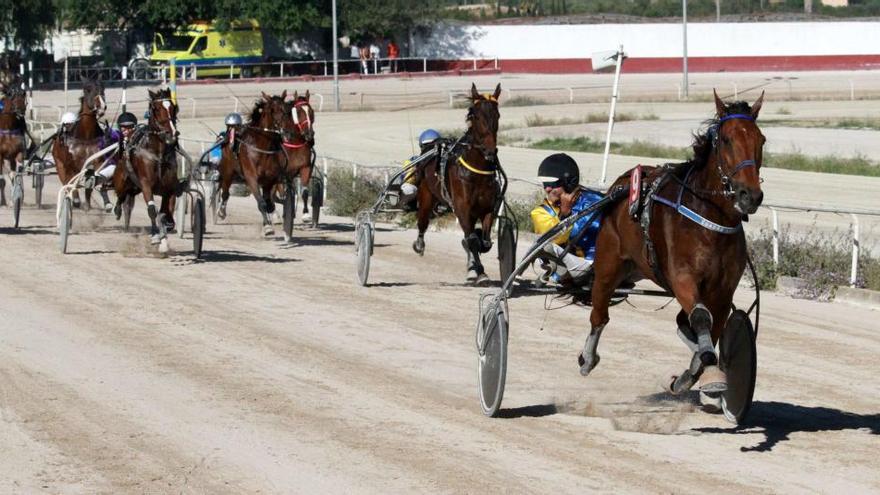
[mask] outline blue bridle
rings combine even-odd
[[[729,120],[746,120],[754,122],[755,118],[750,115],[746,114],[731,114],[720,118],[711,131],[713,146],[717,151],[717,134],[720,127],[723,123]],[[742,161],[734,167],[733,171],[729,176],[723,173],[723,171],[719,163],[719,172],[725,186],[728,186],[731,178],[744,168],[757,166],[756,162],[750,158]]]

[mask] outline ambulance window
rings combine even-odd
[[[193,53],[197,53],[205,51],[207,48],[207,37],[203,36],[199,38],[198,39],[195,44],[192,51]]]

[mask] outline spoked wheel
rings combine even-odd
[[[12,194],[12,198],[14,218],[14,227],[18,229],[21,210],[24,195],[22,174],[19,172],[14,175],[13,179]]]
[[[283,228],[285,240],[289,242],[292,238],[295,217],[296,197],[296,187],[292,184],[288,184],[285,189],[285,196],[283,200]]]
[[[324,184],[322,179],[315,177],[313,177],[310,182],[311,208],[311,221],[313,229],[318,226],[320,215],[320,210],[323,205]]]
[[[212,224],[217,226],[218,220],[218,215],[221,197],[220,188],[218,182],[211,180],[211,191],[209,196],[210,200],[210,205],[212,217]]]
[[[749,412],[752,402],[756,379],[757,354],[755,337],[751,321],[747,313],[741,310],[735,310],[729,318],[720,340],[720,368],[727,374],[727,391],[722,394],[721,401],[722,410],[726,419],[735,424],[741,424]]]
[[[482,309],[477,331],[479,393],[482,412],[485,416],[493,417],[497,416],[502,401],[506,377],[508,328],[508,323],[502,301],[492,298],[489,304]]]
[[[358,278],[361,286],[367,286],[370,267],[370,260],[373,248],[373,235],[371,223],[365,222],[358,225],[357,231],[356,250],[358,261]]]
[[[58,220],[59,238],[59,244],[62,255],[67,253],[68,239],[72,225],[72,202],[69,197],[65,196],[62,200],[60,207]]]
[[[196,196],[193,205],[191,213],[191,229],[193,237],[193,246],[194,258],[199,259],[202,253],[203,238],[206,224],[204,199],[200,196]]]
[[[135,199],[134,196],[129,195],[125,200],[122,205],[123,228],[124,232],[128,232],[130,228],[130,224],[131,216]]]
[[[498,229],[498,256],[501,279],[501,283],[504,284],[515,270],[516,264],[516,238],[513,224],[507,217],[500,217]]]

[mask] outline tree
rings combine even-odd
[[[0,0],[0,28],[3,32],[4,40],[7,48],[13,45],[19,49],[29,49],[40,45],[43,41],[47,32],[52,28],[55,18],[55,8],[51,0]]]
[[[354,39],[375,36],[381,36],[388,37],[405,34],[411,29],[425,26],[438,19],[442,8],[441,4],[436,0],[347,0],[338,4],[340,11],[340,19],[343,31]]]

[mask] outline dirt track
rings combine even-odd
[[[750,425],[735,429],[721,417],[700,411],[694,396],[676,399],[659,394],[661,379],[685,366],[689,353],[674,334],[675,303],[657,311],[666,300],[638,298],[612,309],[612,320],[600,346],[603,361],[588,379],[580,377],[574,360],[585,336],[587,311],[573,306],[545,313],[543,296],[512,298],[509,375],[502,419],[487,419],[479,413],[473,333],[479,289],[463,286],[464,258],[456,232],[429,232],[424,259],[409,248],[416,233],[384,225],[377,233],[370,288],[357,287],[350,219],[326,217],[320,230],[297,229],[295,245],[259,238],[258,216],[252,198],[232,198],[228,223],[209,227],[204,262],[191,261],[189,239],[171,238],[172,255],[158,258],[148,246],[146,234],[123,234],[111,216],[76,212],[68,256],[58,253],[53,209],[24,209],[22,231],[12,231],[9,208],[0,209],[0,444],[0,493],[323,493],[504,492],[521,493],[635,493],[880,492],[880,475],[875,466],[880,428],[877,310],[762,295],[758,382]],[[323,135],[330,151],[403,154],[409,144],[351,132],[351,123],[369,113],[320,119],[334,138]],[[766,184],[794,198],[814,180],[811,175],[779,171]],[[848,187],[873,188],[876,182],[851,178],[831,184],[831,198],[847,198]],[[510,150],[512,166],[526,174],[534,152]],[[132,224],[147,224],[140,200]],[[493,251],[486,259],[493,280],[498,274]],[[752,297],[742,288],[736,303],[746,305]],[[584,154],[592,168],[597,158]]]

